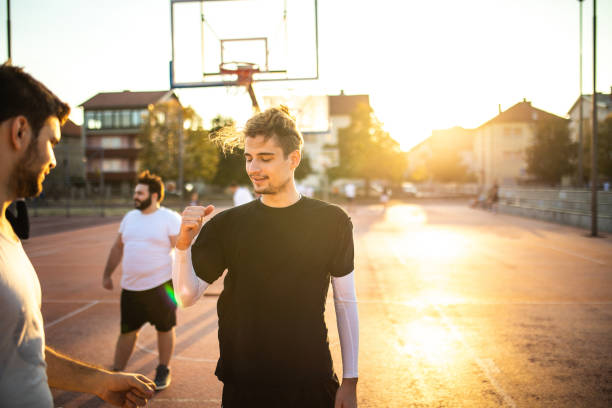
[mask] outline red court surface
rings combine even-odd
[[[102,288],[102,275],[109,250],[117,234],[118,222],[35,237],[24,242],[24,246],[40,278],[43,296],[42,305],[47,344],[51,347],[78,359],[107,368],[111,368],[120,321],[119,298],[120,266],[113,276],[114,290],[108,291]],[[172,383],[169,388],[156,394],[147,406],[156,407],[220,407],[222,385],[213,374],[218,355],[216,300],[222,288],[222,279],[206,290],[206,296],[191,308],[178,310],[177,339],[172,364]],[[139,372],[153,378],[157,361],[157,340],[154,328],[147,324],[141,331],[136,348],[125,371]],[[55,407],[99,407],[108,405],[95,396],[54,390]],[[335,361],[340,361],[339,348],[333,315],[329,322],[331,343]],[[333,314],[333,306],[328,308]]]

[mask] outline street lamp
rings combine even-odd
[[[580,20],[579,23],[579,37],[580,41],[579,46],[580,51],[579,53],[580,57],[579,66],[579,81],[580,85],[579,102],[579,120],[578,137],[579,141],[578,158],[578,186],[583,186],[584,179],[583,172],[583,87],[582,80],[583,76],[582,71],[582,63],[583,31],[583,0],[578,0],[580,12],[579,15]]]
[[[597,195],[598,179],[597,156],[598,137],[597,136],[598,127],[597,106],[596,77],[596,36],[597,32],[596,27],[596,0],[593,0],[593,84],[592,107],[592,124],[591,147],[591,211],[592,215],[591,224],[591,236],[596,237],[598,234],[598,216]]]
[[[103,170],[104,154],[104,146],[88,146],[88,149],[94,153],[93,158],[97,155],[100,157],[99,176],[99,182],[101,199],[100,214],[101,217],[105,217],[105,211],[104,176]],[[84,156],[83,160],[86,164],[88,158]]]

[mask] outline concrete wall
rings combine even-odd
[[[517,215],[589,229],[591,225],[591,192],[587,190],[574,190],[554,189],[501,187],[500,192],[499,212]],[[598,191],[598,230],[612,233],[612,192]]]

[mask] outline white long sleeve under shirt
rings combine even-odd
[[[358,378],[359,327],[357,303],[354,278],[354,271],[345,276],[331,279],[332,284],[336,318],[340,341],[343,369],[343,378]],[[172,279],[176,297],[181,307],[187,307],[193,305],[203,294],[209,284],[196,276],[191,259],[191,249],[183,250],[175,250],[175,257],[172,272]]]

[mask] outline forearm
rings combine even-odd
[[[105,370],[72,359],[59,353],[47,346],[45,349],[46,357],[48,382],[50,387],[66,390],[94,394],[98,395],[101,391],[100,386],[103,382],[104,378],[113,374]]]
[[[122,258],[123,252],[123,248],[116,245],[114,245],[111,250],[108,257],[104,272],[104,277],[110,277],[119,264]]]
[[[191,248],[184,250],[180,250],[176,247],[175,252],[175,257],[172,270],[172,275],[173,285],[178,302],[181,307],[185,307],[193,305],[201,297],[205,290],[210,285],[195,275],[191,259]]]
[[[343,381],[352,380],[356,383],[358,375],[359,324],[357,302],[354,281],[354,271],[350,274],[340,278],[332,278],[332,285],[334,293],[334,302],[341,349],[341,353],[343,365]]]

